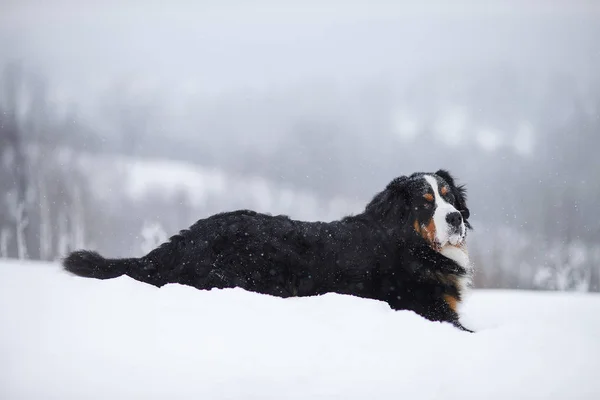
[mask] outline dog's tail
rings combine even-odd
[[[70,253],[63,261],[64,268],[69,272],[79,276],[100,279],[108,279],[115,278],[130,272],[140,266],[141,260],[133,258],[121,259],[106,259],[96,252],[83,250]]]

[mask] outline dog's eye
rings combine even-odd
[[[427,202],[423,204],[423,208],[428,209],[430,209],[432,207],[432,203],[428,202]]]

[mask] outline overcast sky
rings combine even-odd
[[[589,1],[435,1],[416,2],[400,1],[208,1],[196,2],[110,1],[4,1],[0,1],[0,42],[6,50],[0,58],[18,57],[39,68],[69,92],[77,92],[91,87],[107,85],[117,77],[130,80],[134,76],[150,85],[161,85],[216,93],[243,88],[261,89],[299,83],[311,79],[332,79],[344,85],[363,78],[387,74],[408,77],[423,70],[444,68],[475,69],[500,63],[525,68],[574,71],[579,78],[594,74],[593,67],[600,58],[599,2]]]

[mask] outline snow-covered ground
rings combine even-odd
[[[408,311],[393,312],[385,303],[332,294],[311,298],[282,299],[235,290],[202,291],[174,284],[158,289],[124,277],[105,282],[69,276],[57,264],[0,262],[0,399],[330,399],[600,399],[600,295],[506,291],[475,291],[464,306],[464,323],[478,332],[474,334],[464,333],[446,324],[428,322]]]

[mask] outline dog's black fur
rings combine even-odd
[[[460,329],[469,331],[461,325],[455,308],[447,301],[448,295],[459,302],[462,294],[457,281],[468,272],[455,262],[436,251],[413,227],[413,221],[432,219],[432,210],[425,209],[419,186],[424,179],[417,179],[422,173],[395,179],[369,203],[363,213],[332,222],[305,222],[293,220],[285,216],[272,216],[246,210],[223,213],[200,220],[142,258],[106,259],[92,251],[75,251],[64,260],[64,269],[81,276],[102,279],[112,278],[125,274],[133,278],[159,287],[169,283],[179,283],[202,289],[240,287],[250,291],[282,297],[319,295],[332,292],[385,301],[395,310],[412,310],[430,320],[450,322]],[[435,174],[450,186],[455,198],[455,205],[466,221],[469,216],[463,187],[457,187],[449,173],[441,170]]]

